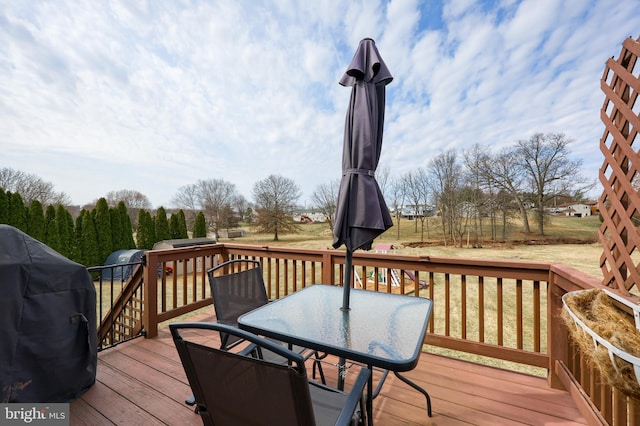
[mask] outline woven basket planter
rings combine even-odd
[[[578,345],[582,353],[588,361],[599,369],[602,375],[609,384],[625,394],[635,398],[640,398],[640,306],[633,304],[609,291],[600,289],[571,291],[563,296],[563,317],[568,326],[572,338]],[[634,312],[634,319],[616,307],[612,298],[632,308]]]

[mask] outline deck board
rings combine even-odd
[[[567,426],[587,424],[567,392],[548,388],[544,379],[423,352],[417,367],[404,375],[428,390],[432,400],[433,418],[427,418],[425,397],[390,374],[374,404],[374,420],[376,424],[393,426],[400,425],[514,425],[549,424]],[[191,393],[168,329],[163,329],[155,339],[137,339],[103,351],[99,355],[97,381],[91,389],[71,404],[70,417],[72,425],[152,425],[156,424],[177,425],[198,425],[202,423],[191,407],[184,405],[184,399]],[[330,385],[334,380],[333,361],[330,356],[324,366]],[[215,320],[211,314],[193,320]],[[350,373],[347,378],[347,387],[355,374]]]

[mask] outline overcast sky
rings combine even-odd
[[[146,195],[155,207],[168,206],[180,187],[205,179],[220,178],[234,184],[249,201],[254,183],[276,173],[296,181],[306,201],[318,185],[339,179],[345,115],[351,90],[338,84],[361,38],[372,37],[395,80],[387,87],[385,130],[380,167],[389,168],[392,178],[428,163],[430,159],[451,148],[463,149],[477,143],[499,148],[539,132],[562,132],[575,141],[571,152],[585,163],[584,175],[595,181],[603,159],[598,147],[603,128],[598,114],[605,98],[599,87],[606,59],[619,55],[624,38],[640,36],[640,2],[636,0],[371,1],[318,0],[240,1],[191,1],[5,0],[0,3],[0,166],[32,173],[55,185],[55,190],[69,194],[74,204],[86,204],[113,190],[134,189]]]

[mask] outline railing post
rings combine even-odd
[[[564,294],[564,290],[556,284],[556,274],[550,270],[549,275],[547,314],[547,343],[549,358],[548,374],[547,378],[549,386],[556,389],[564,389],[559,377],[556,372],[556,364],[560,361],[567,365],[568,361],[568,332],[562,316],[562,308],[563,310],[562,297]]]
[[[323,258],[322,263],[322,280],[321,282],[325,284],[329,284],[333,285],[335,280],[334,277],[333,259],[334,259],[333,253],[331,251],[325,250],[322,257]]]
[[[146,338],[152,338],[157,336],[158,332],[158,320],[157,307],[158,309],[157,297],[158,255],[152,251],[145,251],[144,273],[143,310],[143,325],[146,332]]]
[[[221,264],[230,260],[230,256],[227,250],[224,250],[223,252],[219,254],[220,258],[220,264]],[[262,268],[262,265],[261,266]]]

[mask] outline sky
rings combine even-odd
[[[623,40],[640,36],[640,0],[522,0],[383,1],[305,0],[148,1],[2,0],[0,4],[0,166],[35,174],[69,196],[74,204],[85,205],[112,191],[131,189],[146,195],[154,207],[173,207],[172,200],[181,187],[210,179],[222,179],[235,185],[239,193],[251,202],[253,185],[273,174],[291,179],[302,189],[300,203],[310,205],[311,195],[318,186],[340,179],[344,123],[351,89],[338,84],[362,38],[373,38],[394,79],[388,86],[380,168],[388,169],[392,178],[428,165],[429,161],[449,149],[464,150],[477,143],[497,150],[538,133],[560,132],[576,142],[570,145],[573,158],[584,162],[583,176],[595,182],[604,159],[598,145],[604,129],[599,113],[605,99],[599,85],[607,58],[619,56]],[[593,194],[599,197],[602,187],[598,184]]]

